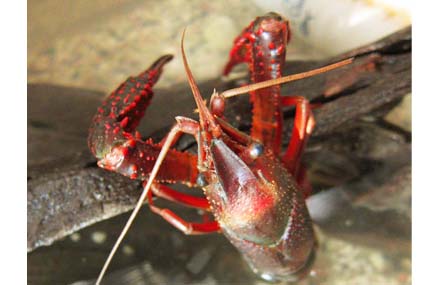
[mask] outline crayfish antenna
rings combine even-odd
[[[281,84],[302,79],[314,76],[318,74],[324,73],[349,64],[353,62],[353,57],[345,60],[329,65],[323,67],[308,71],[278,78],[260,82],[237,88],[230,89],[225,91],[220,94],[221,97],[227,98],[247,93],[272,86]]]
[[[194,79],[193,75],[188,64],[184,49],[184,38],[186,29],[184,29],[182,34],[181,43],[181,50],[184,66],[189,84],[191,88],[199,113],[200,123],[202,129],[207,129],[208,125],[214,136],[218,137],[220,134],[220,128],[214,119],[211,113],[205,104],[201,94]],[[213,95],[217,92],[214,90],[215,93]]]

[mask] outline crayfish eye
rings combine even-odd
[[[264,153],[264,148],[262,144],[254,142],[249,147],[249,154],[252,159],[256,159],[257,158]]]
[[[210,104],[210,108],[213,115],[215,115],[219,117],[223,117],[223,115],[225,108],[225,102],[223,98],[216,93],[211,98]]]
[[[199,173],[197,177],[196,182],[199,187],[204,187],[208,185],[208,182],[205,177],[203,173]]]

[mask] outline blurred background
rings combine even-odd
[[[170,1],[104,0],[84,1],[28,0],[28,83],[76,87],[108,93],[128,76],[138,74],[162,54],[171,53],[176,57],[167,67],[157,86],[165,88],[186,82],[180,56],[180,37],[183,29],[187,27],[185,46],[191,68],[198,82],[219,77],[234,39],[251,20],[270,11],[278,12],[290,20],[293,36],[287,50],[287,60],[308,59],[324,59],[375,41],[412,24],[407,1],[368,0],[210,1],[174,0]],[[107,284],[216,284],[267,284],[255,277],[236,251],[222,235],[185,237],[145,209],[142,213],[113,264],[107,279]],[[394,243],[399,250],[383,248],[377,242],[373,246],[340,238],[329,237],[319,231],[319,250],[315,269],[302,284],[411,284],[410,244]],[[103,260],[128,216],[127,214],[84,229],[51,246],[39,248],[28,255],[28,284],[92,284],[86,281],[96,277]],[[410,127],[410,106],[407,100],[402,117],[395,115],[398,120],[405,118]],[[196,211],[170,206],[186,215],[193,216]],[[373,240],[373,235],[368,233],[356,239]],[[346,226],[351,226],[351,220],[345,219]]]
[[[188,27],[185,41],[186,49],[192,69],[198,81],[219,76],[222,68],[228,56],[232,41],[251,20],[270,11],[278,12],[290,20],[292,28],[292,40],[287,49],[287,59],[320,59],[329,57],[365,44],[373,42],[410,24],[409,10],[404,5],[409,1],[371,0],[322,0],[306,1],[302,0],[276,1],[194,1],[176,0],[172,1],[100,0],[91,1],[79,0],[74,1],[30,0],[28,4],[28,82],[44,82],[79,87],[92,88],[108,92],[116,87],[126,76],[138,73],[162,54],[173,53],[176,59],[169,64],[158,86],[165,86],[185,81],[182,63],[179,59],[180,38],[183,28]]]

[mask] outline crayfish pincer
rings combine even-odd
[[[144,189],[135,208],[106,261],[97,282],[100,282],[113,256],[146,198],[152,211],[186,234],[202,234],[222,232],[242,254],[254,272],[268,280],[297,280],[308,272],[314,258],[316,242],[311,220],[305,204],[305,192],[309,187],[301,163],[302,152],[314,125],[314,119],[308,101],[301,96],[281,96],[279,85],[291,81],[315,75],[350,63],[351,59],[303,73],[282,77],[281,72],[284,61],[285,46],[290,38],[289,23],[276,13],[270,13],[253,21],[235,41],[225,73],[229,73],[233,66],[242,62],[248,63],[251,71],[253,84],[219,93],[215,91],[211,97],[211,108],[207,107],[200,93],[187,62],[183,46],[184,32],[181,43],[182,56],[186,73],[199,113],[199,120],[178,116],[174,125],[164,139],[158,143],[142,139],[136,128],[153,94],[152,89],[162,71],[162,67],[170,60],[172,56],[163,56],[146,71],[136,77],[131,77],[107,98],[93,119],[88,142],[91,150],[99,160],[98,166],[143,181]],[[225,120],[223,115],[226,98],[250,92],[253,106],[253,125],[250,136],[236,129]],[[188,222],[169,209],[157,207],[152,195],[211,213],[214,218],[200,223]],[[281,108],[285,106],[296,106],[295,125],[287,150],[281,156]],[[183,133],[193,136],[198,144],[197,154],[177,151],[173,147]],[[174,190],[166,184],[175,181],[204,189],[205,198],[197,197]]]

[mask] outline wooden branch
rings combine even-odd
[[[104,95],[100,92],[46,85],[28,85],[28,222],[27,246],[28,252],[40,246],[45,246],[67,235],[96,222],[115,216],[131,209],[135,204],[140,191],[139,183],[117,174],[97,168],[95,160],[87,149],[86,140],[87,132],[92,116]],[[347,67],[326,74],[283,86],[282,91],[283,95],[295,94],[304,96],[322,105],[314,111],[317,123],[312,140],[318,140],[352,126],[361,118],[368,115],[382,115],[405,95],[411,92],[411,30],[409,28],[375,43],[355,50],[331,60],[323,62],[289,62],[285,75],[308,70],[345,57],[355,56],[355,62]],[[152,124],[142,124],[141,133],[160,140],[174,121],[174,116],[181,115],[194,117],[193,110],[195,106],[187,85],[166,90],[155,90],[156,96],[144,119],[150,119]],[[248,129],[250,122],[250,107],[247,96],[230,99],[227,117],[239,129]],[[228,81],[212,80],[199,85],[202,94],[210,95],[214,87],[221,91],[237,85],[237,81]],[[292,128],[292,112],[286,110],[286,134]],[[189,147],[193,140],[186,139],[177,147],[182,150]],[[167,106],[176,106],[173,113]],[[285,136],[284,143],[290,138]]]

